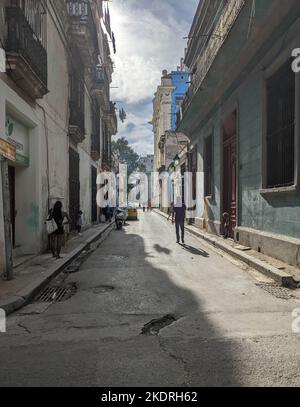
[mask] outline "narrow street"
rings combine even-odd
[[[138,222],[129,222],[122,231],[113,230],[108,238],[87,259],[78,273],[70,274],[67,281],[78,285],[76,294],[64,302],[50,304],[38,303],[31,304],[8,318],[7,334],[0,335],[0,380],[2,386],[227,386],[237,385],[266,386],[300,385],[300,337],[292,332],[292,311],[300,306],[299,301],[295,299],[285,300],[277,298],[257,285],[259,281],[256,273],[247,271],[205,243],[190,235],[186,236],[186,246],[176,245],[175,232],[171,224],[156,213],[140,213]],[[149,321],[161,318],[161,323],[148,326]]]

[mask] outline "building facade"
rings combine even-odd
[[[96,183],[97,173],[110,162],[110,137],[117,132],[117,120],[114,106],[110,101],[109,91],[113,67],[108,42],[108,35],[103,28],[102,0],[68,1],[53,0],[47,1],[8,0],[0,4],[1,27],[0,34],[0,46],[6,53],[6,72],[0,73],[0,137],[16,149],[16,159],[12,161],[7,160],[9,188],[9,206],[11,230],[11,242],[15,257],[40,253],[47,246],[47,236],[44,223],[49,210],[57,200],[61,200],[65,211],[70,213],[73,223],[70,228],[74,227],[79,208],[83,211],[84,225],[88,226],[99,218],[96,202],[97,187]],[[8,244],[4,229],[3,198],[0,202],[0,244],[1,256]],[[1,273],[6,265],[2,264]]]
[[[182,104],[186,93],[188,89],[189,81],[189,73],[178,69],[177,71],[171,71],[171,78],[174,89],[172,93],[172,99],[171,122],[171,126],[170,130],[175,131],[177,126],[177,114],[180,110]]]
[[[198,185],[200,199],[196,202],[197,208],[196,224],[211,233],[220,234],[224,233],[223,214],[228,214],[230,221],[230,236],[242,244],[287,262],[292,265],[300,265],[299,249],[300,244],[299,141],[299,75],[292,70],[292,56],[294,48],[299,48],[300,38],[300,3],[295,0],[288,1],[256,2],[244,0],[213,2],[208,0],[200,2],[191,28],[185,62],[191,72],[191,84],[183,104],[181,118],[178,128],[191,139],[191,150],[195,152],[195,169],[200,175]]]

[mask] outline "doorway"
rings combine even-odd
[[[12,244],[13,248],[15,247],[16,243],[16,227],[15,223],[16,213],[16,204],[15,183],[15,168],[11,166],[8,166],[9,189],[10,209],[10,217],[12,236]]]
[[[229,237],[234,239],[234,231],[237,224],[237,112],[235,111],[224,120],[222,128],[223,134],[223,175],[222,208],[222,215],[227,212],[229,216]],[[222,217],[222,228],[224,234],[223,215]]]
[[[70,229],[73,230],[76,228],[76,223],[78,215],[80,208],[80,175],[79,171],[80,163],[79,153],[71,148],[69,150],[69,213],[72,220],[72,225],[70,225]]]

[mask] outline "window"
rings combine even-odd
[[[291,68],[291,62],[290,61],[278,70],[274,75],[267,80],[267,93],[266,100],[267,104],[266,135],[266,174],[265,183],[267,188],[273,188],[293,186],[295,178],[295,171],[294,167],[295,161],[294,151],[295,145],[295,75]]]
[[[205,139],[204,154],[204,192],[206,197],[212,196],[212,175],[213,153],[213,146],[212,135],[211,135]]]

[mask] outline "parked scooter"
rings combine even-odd
[[[115,214],[115,218],[116,226],[118,230],[121,230],[123,226],[124,223],[125,225],[125,213],[122,209],[118,208],[117,207]]]

